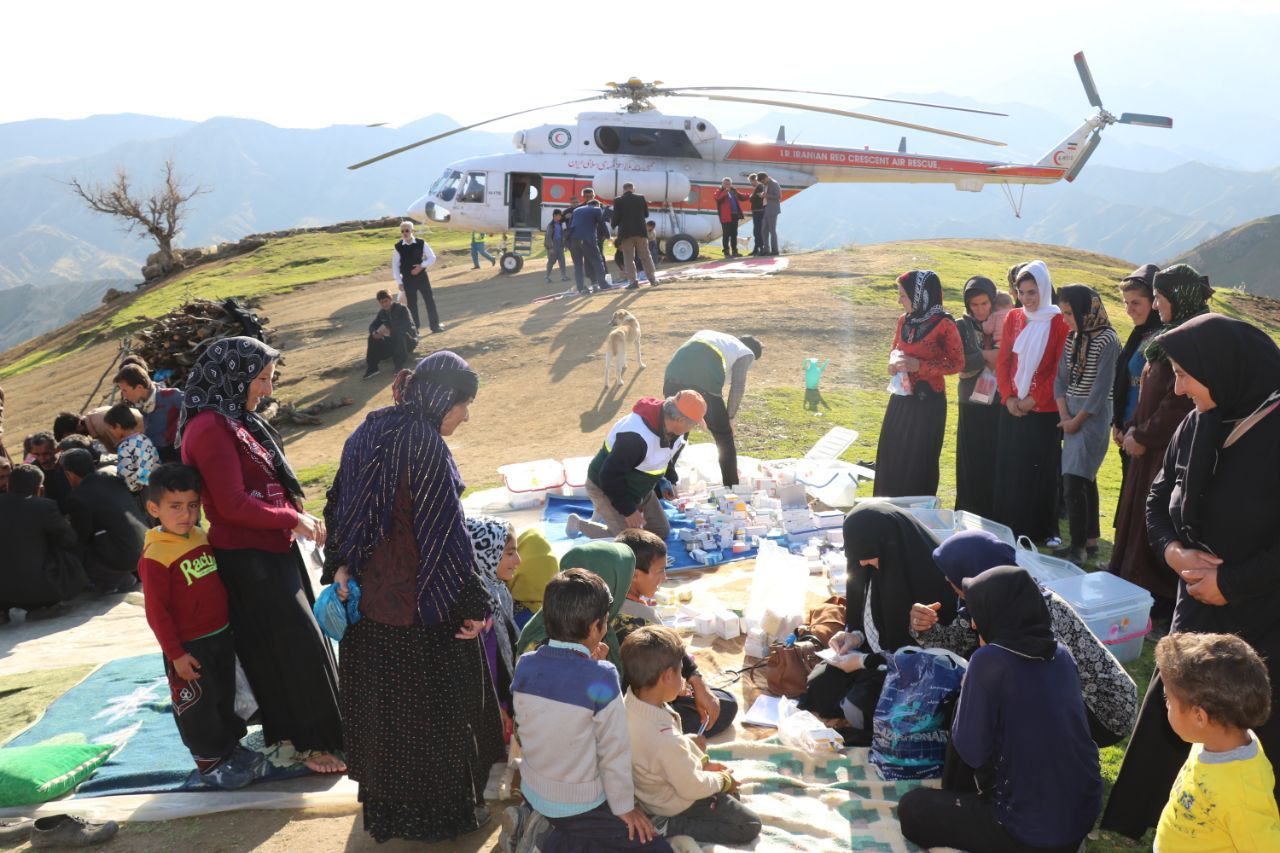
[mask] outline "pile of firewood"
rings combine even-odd
[[[230,299],[219,302],[203,299],[195,299],[160,317],[149,326],[133,333],[129,349],[145,358],[153,373],[172,371],[165,381],[171,387],[183,387],[189,369],[195,362],[207,344],[225,337],[248,336],[271,342],[274,333],[265,326],[269,319],[258,315],[242,300]]]

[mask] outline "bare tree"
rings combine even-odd
[[[163,168],[163,186],[144,196],[137,194],[131,185],[128,171],[118,166],[115,181],[109,184],[85,184],[74,178],[68,184],[91,210],[123,219],[125,230],[130,233],[142,232],[156,241],[159,250],[156,262],[164,273],[174,268],[173,240],[185,217],[187,204],[194,198],[210,191],[199,186],[189,189],[184,188],[181,176],[176,173],[173,159],[167,159]]]

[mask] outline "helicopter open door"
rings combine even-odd
[[[542,230],[541,208],[542,190],[542,178],[541,174],[523,173],[511,173],[507,175],[505,198],[509,209],[509,226],[513,229],[525,229]]]

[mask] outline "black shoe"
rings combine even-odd
[[[443,324],[439,324],[431,328],[432,333],[441,333],[445,331],[445,328]]]
[[[62,602],[49,606],[27,610],[25,619],[29,622],[50,619],[59,617],[68,613],[73,609],[73,604],[69,602]]]
[[[85,847],[103,843],[115,836],[118,831],[118,824],[114,821],[98,822],[64,814],[37,819],[34,823],[30,837],[31,848],[56,847]]]
[[[638,282],[632,282],[626,286],[625,290],[636,290],[640,288]]]
[[[578,295],[582,296],[586,296],[590,294],[590,290],[585,288],[575,288]]]
[[[362,380],[371,378],[377,375],[381,372],[379,368],[375,368],[367,371],[362,375]]]
[[[1087,561],[1087,557],[1085,549],[1076,547],[1067,547],[1053,551],[1053,556],[1069,561],[1079,566],[1083,566]]]
[[[122,594],[127,593],[134,589],[139,583],[138,578],[131,576],[126,580],[121,582],[114,586],[104,588],[100,594],[105,595]]]
[[[473,270],[477,270],[481,268],[480,267],[478,264],[473,266]]]

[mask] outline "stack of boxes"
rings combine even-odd
[[[809,508],[803,485],[793,483],[785,485],[767,477],[755,477],[744,485],[753,489],[749,497],[720,485],[706,492],[678,497],[675,505],[695,527],[679,529],[678,535],[691,557],[701,565],[712,566],[724,562],[726,558],[757,548],[762,540],[771,539],[797,553],[811,545],[816,547],[843,546],[842,526],[844,514],[837,510],[814,512]]]

